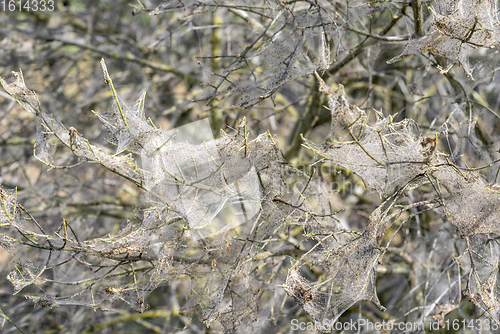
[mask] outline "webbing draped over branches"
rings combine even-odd
[[[26,88],[21,73],[13,73],[13,82],[1,81],[8,93],[36,117],[43,140],[37,140],[36,150],[48,153],[42,156],[50,160],[49,150],[43,150],[48,136],[53,135],[76,155],[99,164],[145,190],[151,201],[140,225],[126,227],[114,235],[97,239],[81,240],[69,221],[64,220],[57,232],[49,233],[19,204],[15,193],[1,190],[1,242],[3,247],[17,255],[20,248],[34,248],[47,255],[46,261],[38,263],[19,258],[17,268],[7,276],[18,293],[30,285],[83,286],[63,295],[29,296],[38,306],[55,307],[69,302],[100,307],[121,300],[142,311],[146,309],[145,297],[157,287],[180,277],[190,277],[192,299],[185,305],[187,314],[200,310],[207,326],[218,320],[230,332],[258,318],[258,302],[270,286],[252,276],[253,268],[270,257],[292,256],[294,252],[283,240],[281,252],[275,253],[263,250],[274,235],[290,222],[312,230],[311,239],[317,242],[310,250],[303,252],[289,270],[282,288],[317,321],[336,320],[351,306],[361,300],[371,300],[384,310],[375,291],[377,266],[389,248],[390,242],[384,243],[397,218],[409,210],[419,207],[428,211],[443,207],[444,213],[467,241],[464,251],[470,253],[471,265],[469,280],[471,301],[494,318],[496,305],[484,290],[498,289],[492,277],[496,262],[472,260],[487,248],[470,245],[470,237],[499,232],[494,221],[500,202],[496,189],[471,176],[467,177],[436,151],[436,138],[421,137],[417,126],[409,120],[397,121],[379,116],[376,124],[369,124],[366,112],[348,102],[342,87],[334,91],[320,79],[320,91],[327,96],[332,116],[331,130],[324,144],[318,145],[306,140],[305,145],[326,160],[350,169],[387,199],[370,215],[370,221],[362,234],[351,234],[335,220],[330,201],[324,201],[325,191],[309,177],[300,189],[293,185],[298,180],[287,176],[287,165],[272,137],[266,133],[248,141],[244,119],[234,135],[215,140],[201,140],[196,144],[182,128],[168,132],[161,131],[145,121],[142,99],[131,108],[119,99],[103,63],[106,82],[110,84],[115,100],[112,111],[98,115],[109,131],[111,141],[117,145],[117,154],[112,155],[81,136],[76,129],[66,127],[42,108],[35,93]],[[46,278],[44,273],[74,261],[104,272],[71,282]],[[399,204],[406,190],[430,185],[434,189],[435,198],[403,205]],[[300,269],[304,264],[325,268],[325,277],[314,283],[302,275]],[[233,223],[239,214],[242,218],[237,225],[224,220],[224,215],[230,215]],[[140,158],[147,162],[140,167],[136,160]],[[228,210],[234,203],[240,210]],[[94,257],[93,264],[87,262],[86,257]]]

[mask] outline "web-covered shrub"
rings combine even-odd
[[[93,161],[131,181],[148,193],[149,204],[140,223],[103,238],[80,240],[66,219],[54,234],[48,234],[18,202],[15,193],[2,190],[2,246],[18,258],[16,269],[7,276],[19,293],[28,285],[51,284],[57,293],[30,297],[37,305],[52,307],[73,303],[102,308],[118,299],[142,311],[148,308],[144,298],[157,287],[180,277],[189,277],[192,295],[184,307],[186,314],[202,314],[202,322],[209,326],[216,320],[229,332],[240,330],[256,319],[270,317],[259,311],[258,300],[262,294],[273,293],[279,286],[266,284],[254,274],[264,260],[277,255],[267,250],[268,240],[292,223],[314,229],[310,236],[317,243],[300,257],[288,271],[283,290],[297,301],[315,321],[336,320],[351,306],[361,300],[372,300],[383,310],[375,290],[377,267],[391,244],[382,241],[402,212],[417,207],[433,210],[443,206],[444,213],[464,239],[461,246],[471,259],[470,265],[460,265],[470,272],[468,283],[471,300],[492,318],[496,320],[496,303],[490,296],[496,288],[497,263],[480,252],[493,252],[494,245],[484,248],[484,240],[470,246],[469,236],[497,233],[493,218],[500,202],[497,192],[472,176],[466,178],[457,167],[436,153],[436,138],[421,138],[415,125],[407,120],[396,123],[389,117],[369,125],[363,110],[351,107],[342,90],[333,91],[320,79],[320,91],[329,96],[333,127],[324,145],[305,143],[321,157],[351,170],[387,199],[370,216],[370,222],[361,234],[353,234],[338,224],[320,224],[323,220],[336,222],[331,202],[320,200],[327,195],[309,179],[302,190],[292,186],[297,180],[286,178],[286,163],[270,134],[263,134],[249,142],[244,120],[234,135],[215,140],[203,141],[181,129],[165,133],[146,123],[140,101],[132,108],[122,104],[117,96],[113,111],[99,115],[105,121],[119,153],[128,150],[134,154],[111,155],[91,144],[73,128],[67,128],[41,108],[35,93],[26,88],[21,73],[14,73],[11,84],[2,80],[2,85],[20,104],[39,119],[42,133],[51,132],[77,156]],[[108,268],[105,273],[77,280],[89,284],[73,291],[58,280],[45,278],[45,272],[60,270],[74,261],[91,267]],[[433,185],[435,197],[403,205],[402,194],[409,188],[416,188]],[[323,267],[324,277],[314,284],[297,270],[305,264]],[[39,248],[41,257],[28,260],[21,255],[30,247]],[[426,317],[439,305],[443,295],[430,296],[433,306],[419,316]],[[478,268],[472,258],[477,255],[486,257]],[[103,62],[105,76],[114,94],[114,87]],[[43,139],[35,144],[38,149],[46,152]],[[452,259],[445,272],[456,268]],[[278,247],[286,255],[288,247],[284,244]],[[235,203],[241,210],[227,210]],[[448,288],[450,293],[458,282],[454,281]],[[140,157],[144,162],[141,170],[137,161]],[[199,124],[193,129],[200,132]]]

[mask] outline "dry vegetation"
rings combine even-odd
[[[499,240],[500,188],[497,184],[500,168],[500,86],[497,79],[499,30],[497,2],[473,0],[405,1],[210,1],[60,1],[54,11],[0,12],[0,64],[1,68],[0,117],[0,325],[4,332],[58,332],[257,333],[294,332],[290,321],[345,321],[362,319],[400,323],[479,319],[500,326]],[[477,332],[462,326],[461,332]]]

